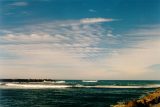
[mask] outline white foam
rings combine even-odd
[[[127,88],[125,89],[130,88],[130,89],[132,88],[136,89],[137,88],[160,88],[160,84],[151,85],[139,86],[123,86],[109,85],[102,85],[90,86],[86,86],[79,84],[71,86],[73,85],[65,85],[51,84],[29,84],[23,83],[25,84],[15,83],[6,83],[5,86],[9,88],[38,88],[36,89],[43,88],[118,88],[116,89],[121,88]]]
[[[109,22],[114,21],[114,19],[100,18],[83,18],[85,19],[81,19],[80,22],[80,23],[85,24],[99,23],[102,22]]]
[[[65,81],[56,81],[53,83],[65,83]]]
[[[17,87],[22,88],[67,88],[72,86],[66,85],[50,85],[36,84],[21,84],[11,83],[7,83],[6,86],[12,87],[16,87],[19,88]]]
[[[81,82],[99,82],[96,80],[84,80]]]
[[[79,85],[75,87],[88,88],[118,88],[116,89],[121,88],[160,88],[160,84],[156,85],[152,85],[140,86],[120,86],[108,85],[104,85],[90,86],[85,86]]]

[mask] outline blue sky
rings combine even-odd
[[[38,78],[73,79],[160,79],[156,74],[160,74],[159,70],[160,60],[160,51],[158,50],[160,47],[160,0],[38,0],[2,0],[0,4],[0,66],[1,78]]]

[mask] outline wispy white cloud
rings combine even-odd
[[[80,20],[81,21],[76,20],[78,21],[73,20],[75,21],[65,21],[48,23],[35,25],[28,26],[21,28],[15,28],[10,31],[3,30],[4,35],[0,37],[3,42],[3,43],[15,45],[13,44],[33,44],[31,45],[38,44],[45,44],[52,45],[52,49],[54,48],[65,49],[67,53],[68,52],[78,55],[74,57],[82,56],[88,58],[93,56],[97,56],[101,54],[101,52],[104,53],[105,49],[102,48],[97,45],[101,42],[103,36],[106,36],[104,35],[106,32],[106,35],[112,35],[112,37],[114,36],[111,32],[106,29],[108,31],[106,31],[98,24],[91,24],[91,25],[87,23],[85,24],[76,24],[82,21]]]
[[[1,77],[13,77],[18,78],[16,77],[27,78],[41,78],[42,74],[44,78],[73,78],[77,79],[84,78],[96,78],[101,75],[96,75],[99,73],[104,73],[105,69],[100,67],[99,68],[99,64],[92,62],[91,56],[93,59],[101,55],[101,53],[104,53],[105,49],[98,46],[102,38],[101,37],[105,34],[105,30],[100,26],[102,25],[94,23],[95,24],[81,23],[81,20],[74,20],[70,21],[65,21],[39,24],[37,25],[32,25],[26,26],[22,28],[16,28],[9,30],[11,31],[5,30],[1,30],[3,33],[0,38],[0,49],[4,50],[12,55],[18,56],[18,58],[12,59],[3,59],[0,61]],[[41,75],[33,76],[37,73]]]
[[[136,45],[143,47],[145,49],[123,49],[119,52],[120,53],[112,56],[113,57],[107,58],[106,59],[106,65],[110,66],[110,70],[113,71],[118,72],[122,75],[118,75],[126,79],[159,79],[159,77],[155,76],[160,74],[159,72],[155,73],[149,69],[148,68],[153,65],[158,64],[160,63],[160,50],[159,52],[160,44],[160,39],[146,42],[142,43]],[[124,74],[128,76],[127,77],[123,77]],[[155,75],[151,77],[148,76],[151,75]]]
[[[27,6],[29,4],[26,2],[21,1],[17,2],[14,2],[8,5],[15,6]]]
[[[133,31],[132,31],[128,34],[126,35],[137,36],[141,36],[139,37],[143,36],[147,37],[146,36],[150,37],[149,36],[151,37],[156,36],[160,36],[160,29],[159,31],[160,27],[159,29],[160,26],[154,26],[156,27],[152,26],[154,27],[149,27],[138,30],[135,31],[137,32]],[[131,32],[132,32],[132,33],[131,34]]]
[[[83,24],[89,24],[94,23],[107,22],[111,22],[115,20],[113,19],[111,19],[107,18],[109,19],[105,18],[84,18],[86,19],[82,19],[79,21]]]
[[[41,35],[43,34],[27,34],[29,35],[23,34],[10,34],[6,35],[0,38],[4,41],[9,41],[7,42],[17,43],[22,42],[20,43],[24,43],[28,42],[26,43],[41,42],[46,42],[55,41],[53,42],[57,41],[61,41],[62,39],[63,38],[59,35],[54,36],[56,37],[52,37],[51,35],[45,34]]]
[[[97,11],[93,9],[89,9],[88,11],[91,12],[97,12]]]
[[[147,68],[151,66],[159,63],[160,55],[159,51],[160,45],[159,31],[160,31],[157,27],[143,29],[130,32],[122,36],[112,31],[111,29],[103,28],[99,22],[108,22],[103,19],[90,18],[85,21],[83,21],[87,19],[64,21],[59,22],[59,21],[34,25],[29,25],[22,28],[16,28],[9,30],[1,30],[2,33],[0,37],[0,49],[12,56],[16,56],[16,58],[11,59],[0,58],[0,77],[29,78],[53,78],[57,79],[61,78],[68,79],[129,79],[134,79],[141,78],[136,75],[145,75],[146,79],[150,77],[146,77],[150,74]],[[133,42],[133,45],[128,43]],[[130,46],[133,48],[126,48]],[[122,75],[125,73],[127,75]],[[5,58],[7,55],[6,56],[3,54]]]
[[[3,77],[14,78],[18,78],[16,77],[25,78],[52,78],[56,79],[61,78],[67,79],[71,78],[71,77],[76,79],[85,78],[93,78],[97,75],[93,73],[92,74],[93,70],[97,70],[93,72],[102,72],[103,72],[102,68],[99,68],[96,63],[95,65],[94,63],[83,60],[80,58],[74,57],[73,58],[74,54],[68,53],[66,51],[59,49],[56,50],[51,48],[53,47],[47,44],[37,44],[33,45],[29,44],[30,45],[21,44],[21,45],[14,46],[16,45],[11,45],[4,48],[4,49],[8,50],[8,52],[12,53],[16,53],[19,57],[20,55],[20,59],[10,59],[1,61],[1,65],[0,67],[1,71],[0,73],[1,73],[0,77],[5,78]],[[39,75],[34,75],[37,73]],[[91,75],[90,76],[90,77],[87,76]]]
[[[130,32],[130,35],[135,35],[141,37],[146,37],[146,39],[142,41],[138,41],[135,45],[134,43],[135,48],[126,48],[119,50],[117,54],[112,54],[112,56],[106,58],[105,64],[110,67],[110,71],[117,72],[119,72],[119,76],[123,78],[124,79],[158,79],[160,78],[156,75],[160,75],[160,72],[154,72],[154,70],[148,68],[154,65],[160,64],[160,33],[160,29],[158,28],[152,27],[154,28],[146,28],[146,30],[143,29]],[[126,75],[128,76],[125,76]]]

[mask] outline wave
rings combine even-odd
[[[54,83],[61,84],[66,82],[64,81],[47,81],[45,80],[42,82],[47,83]]]
[[[65,81],[56,81],[52,83],[60,83],[58,84],[62,83],[65,83]]]
[[[156,85],[152,85],[142,86],[121,86],[107,85],[102,85],[92,86],[88,86],[78,85],[75,87],[84,88],[118,88],[116,89],[121,88],[127,88],[125,89],[130,88],[160,88],[160,84]]]
[[[5,84],[5,86],[19,88],[17,87],[22,88],[65,88],[70,87],[72,86],[66,85],[53,85],[39,84],[20,84],[12,83],[9,83]]]
[[[36,89],[43,88],[108,88],[123,89],[121,88],[127,89],[146,88],[160,88],[160,84],[149,85],[141,86],[123,86],[109,85],[101,85],[89,86],[89,85],[87,86],[79,84],[75,85],[65,85],[51,84],[29,84],[23,83],[25,84],[17,83],[6,83],[5,85],[1,85],[1,86],[5,86],[11,88],[38,88]]]
[[[98,82],[98,80],[82,80],[82,82]]]

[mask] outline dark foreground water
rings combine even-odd
[[[3,88],[0,88],[0,107],[109,107],[112,105],[116,104],[117,102],[121,102],[141,97],[149,92],[151,92],[155,90],[155,86],[156,86],[160,85],[160,81],[101,81],[95,82],[69,81],[64,81],[66,82],[62,84],[69,85],[74,85],[78,84],[78,86],[63,88],[53,88],[55,87],[49,88],[40,88],[22,87],[24,88],[20,87],[17,86],[12,88],[13,85],[9,86],[3,86]],[[132,86],[127,88],[125,86]],[[115,86],[119,86],[119,88],[117,87],[113,87]],[[21,85],[21,83],[18,84]],[[45,85],[44,83],[43,86]],[[100,87],[103,86],[105,87]]]

